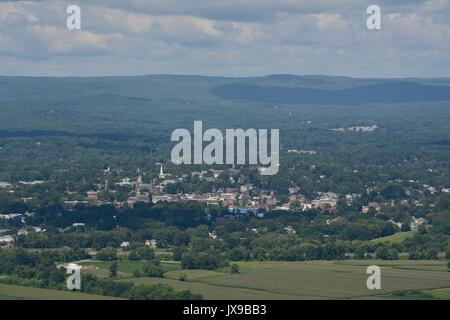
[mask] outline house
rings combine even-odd
[[[22,214],[14,213],[10,213],[12,214],[0,214],[0,220],[11,220],[22,217]]]
[[[293,153],[305,155],[314,155],[318,153],[316,151],[306,150],[301,150],[291,149],[287,151],[289,152],[287,153]]]
[[[0,245],[9,246],[11,246],[14,242],[14,238],[10,235],[6,235],[4,236],[0,236]]]
[[[208,232],[209,237],[213,239],[213,240],[217,239],[217,236],[215,232],[213,230],[212,234],[211,232]]]
[[[419,226],[425,225],[427,222],[424,218],[420,218],[412,217],[412,222],[411,220],[410,226],[411,230],[417,230]]]
[[[366,206],[363,206],[362,211],[365,214],[367,214],[371,208],[375,209],[376,213],[377,214],[381,214],[381,207],[378,203],[374,202],[368,202],[370,203]]]
[[[169,196],[167,195],[153,195],[152,198],[152,202],[155,204],[159,202],[167,202],[169,200]]]
[[[23,228],[24,229],[20,229],[17,231],[17,235],[25,235],[29,234],[28,230],[27,230]]]
[[[45,232],[45,229],[43,229],[40,227],[35,226],[31,226],[32,230],[33,228],[36,233]]]
[[[254,211],[254,209],[250,208],[229,208],[228,211],[236,215],[251,215]]]
[[[68,206],[72,206],[72,207],[77,205],[80,204],[88,204],[88,201],[84,201],[72,200],[74,201],[69,200],[65,200],[64,203],[64,204]]]
[[[288,189],[290,194],[293,195],[299,192],[300,190],[300,188],[296,187],[291,187]]]
[[[129,197],[127,200],[127,204],[129,208],[133,208],[136,203],[148,203],[150,202],[150,198],[148,193],[142,193],[144,194],[139,194],[134,197]]]
[[[156,249],[157,247],[157,241],[154,239],[150,239],[152,240],[147,240],[145,241],[145,245],[151,248]]]
[[[335,207],[337,204],[338,199],[338,195],[336,193],[330,192],[326,192],[324,193],[320,193],[319,198],[319,207],[322,208]]]
[[[98,203],[98,193],[95,191],[88,191],[87,194],[87,200],[90,205],[97,205]]]
[[[0,188],[9,188],[13,186],[8,182],[0,182]]]
[[[289,211],[290,209],[290,204],[283,204],[274,208],[273,209],[273,210],[284,211]]]
[[[86,225],[83,223],[74,223],[73,222],[72,227],[83,227]]]
[[[31,185],[31,186],[43,184],[45,183],[45,181],[39,180],[36,180],[28,182],[26,181],[19,181],[20,184],[25,185]]]
[[[296,233],[295,229],[291,226],[288,226],[283,229],[289,234],[296,234]]]
[[[130,242],[129,242],[125,241],[127,242],[122,242],[120,245],[121,248],[128,248],[130,246]]]

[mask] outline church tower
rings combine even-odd
[[[142,182],[142,177],[143,176],[139,175],[135,186],[136,190],[134,191],[136,191],[136,195],[139,195],[140,193],[140,186]]]
[[[160,169],[159,178],[161,178],[161,179],[165,177],[163,170],[163,166],[161,163]]]

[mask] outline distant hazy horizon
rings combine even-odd
[[[278,74],[246,75],[237,76],[198,74],[154,73],[156,74],[122,74],[100,75],[35,75],[25,74],[21,75],[7,74],[0,74],[0,77],[21,78],[58,78],[62,79],[67,78],[116,78],[139,77],[194,77],[215,78],[238,79],[265,78],[276,76],[290,76],[302,78],[321,78],[319,77],[356,79],[367,80],[422,80],[450,80],[450,74],[447,76],[428,77],[424,76],[422,77],[418,76],[414,77],[402,76],[395,77],[375,76],[371,77],[343,75],[321,74]]]

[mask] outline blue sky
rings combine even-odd
[[[377,1],[351,0],[158,0],[21,1],[0,1],[0,75],[96,76],[101,75],[171,74],[190,74],[236,76],[262,75],[278,73],[343,75],[361,77],[450,77],[450,0],[381,0]],[[382,12],[382,30],[369,32],[366,28],[366,8],[371,4],[380,5]],[[78,4],[82,11],[82,31],[71,31],[66,28],[66,7],[71,4]]]

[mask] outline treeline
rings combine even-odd
[[[28,219],[28,223],[32,225],[38,225],[45,224],[60,228],[67,228],[71,226],[75,223],[82,223],[96,230],[112,230],[118,225],[134,230],[140,229],[141,225],[150,219],[154,221],[162,222],[166,226],[172,226],[184,229],[207,223],[207,214],[204,206],[196,203],[179,203],[155,205],[142,203],[138,203],[132,209],[123,209],[119,210],[110,205],[94,206],[86,206],[81,204],[69,209],[64,208],[61,204],[56,203],[36,209],[36,216]]]
[[[66,261],[74,261],[90,258],[84,250],[77,250],[69,248],[63,248],[58,250],[34,251],[27,251],[23,249],[0,249],[0,274],[13,276],[16,277],[15,282],[19,284],[29,284],[35,286],[46,288],[63,289],[65,286],[65,269],[58,269],[57,264]]]
[[[17,285],[56,289],[61,290],[67,290],[66,283],[66,271],[64,267],[57,268],[57,265],[66,259],[69,261],[74,261],[87,258],[86,253],[82,250],[65,249],[37,252],[32,252],[21,249],[14,250],[8,249],[0,249],[0,274],[9,276],[1,280],[4,283]],[[86,274],[82,273],[81,285],[81,291],[87,293],[137,300],[197,300],[202,299],[202,295],[194,294],[188,290],[182,291],[177,291],[167,285],[162,284],[154,285],[136,285],[131,282],[114,281],[114,279],[101,279],[90,274]],[[156,265],[150,263],[143,266],[144,274],[148,276],[155,276],[151,272]]]
[[[405,253],[411,259],[437,259],[440,252],[446,252],[450,233],[450,216],[445,212],[428,214],[427,217],[434,225],[420,228],[417,236],[402,243],[378,243],[371,240],[395,234],[401,230],[384,216],[365,215],[352,211],[341,215],[323,214],[312,211],[300,214],[274,212],[267,214],[264,219],[248,217],[220,224],[215,224],[215,217],[224,213],[219,210],[211,210],[208,223],[187,228],[172,226],[154,218],[143,218],[141,214],[150,208],[144,206],[137,209],[141,218],[139,227],[135,229],[122,227],[106,231],[95,230],[90,227],[73,227],[62,231],[50,226],[42,233],[31,232],[17,237],[16,246],[27,248],[58,248],[64,246],[70,246],[74,248],[92,248],[97,250],[97,259],[108,261],[117,260],[117,250],[123,242],[129,242],[129,247],[124,249],[131,260],[152,260],[153,252],[145,248],[144,244],[146,240],[154,239],[158,248],[170,249],[173,253],[173,259],[181,262],[182,267],[188,269],[213,269],[225,266],[231,261],[254,260],[273,260],[292,261],[315,260],[336,260],[350,258],[363,259],[367,258],[396,259]],[[181,215],[182,208],[178,208],[175,216]],[[133,210],[129,210],[132,218]],[[164,212],[163,217],[169,216]]]
[[[113,281],[109,279],[102,279],[90,274],[84,274],[81,279],[82,287],[81,291],[87,293],[124,298],[134,300],[200,300],[204,298],[201,295],[195,294],[188,290],[178,291],[175,290],[171,287],[165,284],[149,285],[139,285],[137,286],[131,282],[125,281]]]

